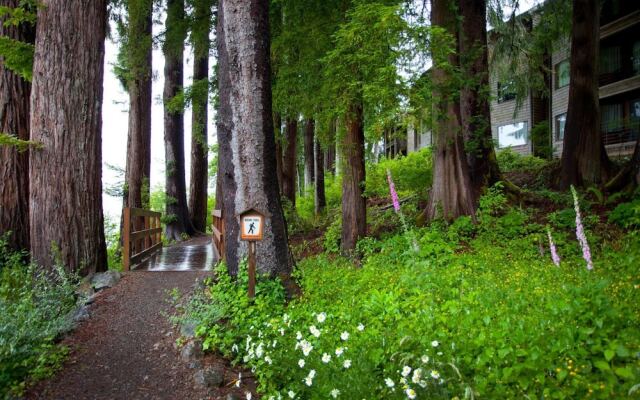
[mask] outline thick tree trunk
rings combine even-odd
[[[365,169],[364,154],[364,124],[362,103],[350,105],[346,118],[346,131],[341,144],[341,159],[344,160],[343,166],[342,197],[342,219],[341,250],[344,255],[351,255],[355,249],[358,240],[366,235],[366,200],[364,196]]]
[[[461,120],[470,175],[476,198],[488,187],[501,180],[501,176],[498,165],[492,135],[490,113],[488,53],[486,23],[486,0],[459,0],[460,12],[463,19],[459,35],[461,65],[464,76],[471,80],[460,91],[460,106]]]
[[[43,144],[43,149],[30,153],[30,218],[32,260],[46,269],[59,262],[71,271],[77,271],[83,275],[106,270],[107,264],[102,203],[102,163],[101,146],[104,51],[106,20],[106,0],[97,0],[70,3],[64,0],[44,0],[38,14],[31,103],[31,138]]]
[[[228,154],[223,160],[228,164],[224,167],[226,180],[234,180],[236,190],[224,194],[226,221],[233,219],[234,229],[227,231],[227,262],[231,273],[237,270],[237,261],[246,254],[246,242],[239,243],[237,214],[252,207],[266,214],[263,240],[257,243],[258,271],[273,276],[291,273],[286,228],[277,183],[274,134],[272,114],[269,29],[268,16],[269,2],[265,0],[222,0],[219,4],[219,22],[222,26],[223,35],[218,36],[220,65],[219,74],[220,114],[219,125],[226,134],[230,135]],[[228,190],[230,185],[224,184],[224,191]]]
[[[9,232],[8,243],[13,250],[29,250],[29,182],[28,177],[29,151],[19,152],[15,148],[7,146],[0,146],[0,237]],[[0,132],[13,135],[22,140],[29,140],[29,117],[31,84],[12,71],[5,67],[0,59]],[[0,35],[23,42],[34,43],[35,39],[35,27],[28,24],[12,25],[4,26],[4,20],[0,20]],[[15,8],[19,6],[20,0],[0,0],[0,6]]]
[[[127,155],[125,178],[125,188],[123,202],[123,207],[149,208],[150,190],[151,140],[152,67],[152,0],[129,0],[127,4],[129,23],[127,35],[130,39],[127,48],[128,67],[130,78],[127,83],[130,103],[128,126]]]
[[[324,152],[318,139],[316,138],[314,145],[314,154],[315,158],[314,169],[315,180],[314,191],[314,196],[315,214],[318,215],[323,214],[326,206],[324,175]]]
[[[282,190],[283,184],[283,165],[282,142],[282,135],[281,126],[282,122],[280,113],[274,113],[274,131],[276,150],[276,167],[279,190],[281,196],[283,192]]]
[[[166,178],[166,216],[167,220],[165,234],[168,240],[182,240],[185,234],[191,236],[195,232],[189,216],[186,196],[184,138],[184,115],[183,110],[172,110],[167,107],[168,102],[181,92],[183,85],[183,64],[184,42],[186,38],[186,31],[184,27],[184,0],[168,0],[167,7],[166,29],[167,31],[163,48],[165,59],[164,75],[165,77],[163,97],[164,101],[164,126]]]
[[[191,169],[190,178],[189,210],[191,221],[195,229],[200,232],[206,232],[208,175],[208,93],[209,41],[211,2],[195,1],[195,22],[192,34],[194,50],[194,59],[193,82],[206,82],[207,91],[195,92],[192,101]]]
[[[297,146],[296,142],[297,136],[297,119],[292,117],[287,117],[286,120],[284,153],[282,171],[283,176],[282,185],[282,195],[289,200],[293,206],[295,205],[297,172],[297,163],[296,150]]]
[[[596,0],[573,0],[569,98],[563,148],[561,174],[561,187],[566,188],[572,185],[584,186],[599,183],[608,175],[609,161],[603,144],[600,123],[599,90],[598,78],[599,52],[599,28],[600,2]]]
[[[304,141],[304,190],[306,191],[313,186],[314,179],[314,140],[315,122],[313,118],[309,118],[305,120]]]
[[[424,217],[429,220],[441,217],[447,220],[452,220],[463,215],[475,215],[475,200],[464,147],[461,129],[460,105],[456,98],[456,90],[451,88],[451,75],[441,64],[445,62],[453,66],[459,64],[455,54],[449,54],[445,60],[438,60],[445,57],[435,57],[432,73],[433,88],[433,98],[437,99],[434,108],[436,121],[434,128],[434,153],[433,182],[427,207],[424,212]],[[451,8],[448,0],[433,0],[432,5],[432,25],[442,27],[455,38],[456,16]]]

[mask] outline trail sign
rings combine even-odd
[[[241,235],[241,239],[247,241],[253,241],[262,240],[263,236],[264,220],[264,215],[261,213],[253,209],[249,209],[240,214]]]
[[[248,276],[249,280],[248,285],[248,296],[251,301],[255,298],[256,276],[256,241],[259,241],[263,239],[263,235],[265,216],[261,213],[254,209],[248,209],[240,214],[241,240],[248,241]]]

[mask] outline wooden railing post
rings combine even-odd
[[[131,245],[130,247],[131,217],[130,208],[126,207],[123,211],[124,216],[123,217],[124,224],[123,229],[123,269],[128,272],[130,269]]]

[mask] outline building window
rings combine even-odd
[[[516,97],[515,83],[512,81],[507,81],[503,82],[498,82],[497,85],[498,103],[502,103],[507,101],[514,100]]]
[[[521,122],[517,123],[504,125],[498,127],[498,147],[501,148],[516,146],[526,145],[528,137],[527,126],[527,122]]]
[[[640,120],[640,98],[631,102],[631,107],[630,114],[632,118],[633,119],[637,121]]]
[[[562,113],[564,114],[557,115],[555,118],[555,137],[556,141],[559,141],[563,140],[566,121],[566,113]]]
[[[633,71],[635,75],[636,75],[640,74],[640,41],[636,41],[633,45],[632,54],[632,59]]]
[[[621,130],[623,126],[623,107],[621,103],[617,103],[611,104],[602,105],[601,110],[601,126],[602,130],[605,134],[610,133]]]
[[[610,74],[615,73],[620,71],[621,67],[621,50],[620,46],[613,46],[609,47],[605,47],[601,49],[600,62],[600,74]]]
[[[556,89],[564,87],[568,85],[570,81],[570,65],[569,60],[564,60],[557,64],[555,69],[556,75]]]

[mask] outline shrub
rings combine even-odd
[[[4,239],[0,238],[0,259],[2,267],[0,271],[0,398],[21,394],[27,379],[37,380],[49,376],[62,360],[67,350],[56,345],[55,340],[60,333],[69,329],[72,322],[69,314],[75,306],[75,277],[71,276],[60,266],[48,273],[42,272],[33,266],[23,264],[23,254],[12,253],[8,250]]]
[[[497,158],[500,169],[502,172],[523,171],[538,171],[547,164],[547,161],[538,157],[528,155],[524,156],[514,151],[510,147],[497,152]]]
[[[619,204],[614,210],[610,212],[609,217],[609,222],[614,223],[624,228],[640,227],[640,199],[636,199],[636,200],[629,202]]]
[[[396,188],[400,196],[406,196],[414,194],[424,195],[427,189],[431,186],[432,178],[432,161],[431,150],[428,148],[424,148],[418,151],[410,153],[406,156],[401,156],[397,158],[389,159],[384,158],[375,164],[368,164],[366,174],[366,178],[365,195],[369,197],[385,197],[389,196],[389,188],[387,180],[387,168],[391,171]]]

